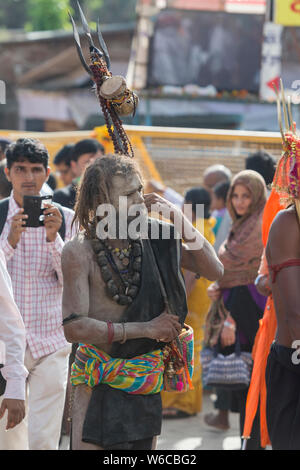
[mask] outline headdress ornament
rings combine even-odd
[[[113,76],[110,70],[111,66],[109,52],[100,30],[99,19],[97,25],[97,33],[100,49],[95,46],[91,31],[79,3],[77,2],[83,28],[84,32],[89,44],[90,63],[88,65],[85,59],[81,48],[80,37],[73,17],[69,14],[72,23],[75,42],[79,57],[84,68],[95,83],[96,91],[102,110],[108,131],[113,143],[115,153],[126,155],[130,157],[134,156],[132,147],[128,137],[123,127],[120,116],[127,116],[135,113],[138,102],[138,97],[134,92],[128,89],[125,79],[121,76]]]
[[[278,121],[282,139],[283,153],[278,163],[273,182],[273,187],[279,194],[281,202],[286,206],[291,203],[295,204],[298,216],[300,221],[300,138],[296,131],[296,124],[293,120],[290,96],[288,96],[288,100],[286,101],[282,80],[280,80],[280,85],[281,89],[279,91],[274,85],[274,89],[277,96],[277,103]],[[283,109],[284,124],[282,118],[282,111]]]

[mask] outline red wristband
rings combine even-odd
[[[112,344],[114,336],[114,327],[112,322],[108,321],[107,323],[108,333],[108,343],[109,345]]]

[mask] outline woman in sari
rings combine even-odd
[[[162,392],[163,414],[163,418],[170,419],[183,418],[193,416],[202,410],[202,383],[201,374],[200,353],[204,337],[204,328],[206,316],[211,302],[207,293],[207,289],[211,282],[204,278],[196,279],[195,274],[188,271],[184,272],[187,293],[188,313],[186,323],[194,329],[194,370],[192,382],[194,389],[183,393],[169,392]],[[184,204],[190,204],[192,208],[193,224],[213,246],[215,239],[213,231],[216,220],[210,216],[210,210],[211,198],[209,192],[203,188],[197,187],[186,191]],[[204,211],[201,217],[196,217],[196,206],[201,204]]]
[[[237,174],[232,181],[227,198],[227,207],[233,222],[231,230],[227,240],[221,245],[218,255],[224,266],[224,275],[221,281],[212,284],[208,289],[208,294],[213,303],[207,318],[206,331],[206,342],[211,346],[218,344],[222,354],[226,355],[234,352],[237,339],[242,351],[251,352],[259,325],[259,321],[263,314],[266,298],[259,293],[254,284],[259,268],[263,250],[262,235],[262,221],[263,211],[266,201],[266,185],[260,174],[251,170],[246,170]],[[240,413],[240,428],[242,434],[245,415],[245,408],[248,389],[231,392],[232,400],[232,410]],[[256,418],[253,426],[249,449],[259,449],[260,445],[258,416]]]

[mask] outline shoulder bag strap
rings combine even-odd
[[[1,236],[7,218],[9,205],[9,198],[6,198],[0,201],[0,234]]]

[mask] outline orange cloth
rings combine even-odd
[[[280,204],[280,195],[273,189],[268,199],[264,210],[262,222],[262,238],[264,246],[266,247],[270,228],[273,221],[278,212],[284,208],[285,207]]]
[[[247,397],[245,420],[243,434],[243,438],[250,438],[254,418],[257,411],[259,400],[260,402],[260,418],[261,446],[264,447],[270,443],[267,427],[266,414],[266,392],[265,373],[268,355],[270,348],[275,336],[277,325],[275,310],[271,294],[267,300],[263,318],[260,321],[260,325],[255,340],[252,355],[254,362],[250,385]],[[271,225],[277,213],[284,208],[280,203],[280,199],[278,194],[273,189],[266,204],[263,216],[262,235],[264,247],[266,246]],[[266,265],[266,259],[263,258],[260,271],[262,275]]]

